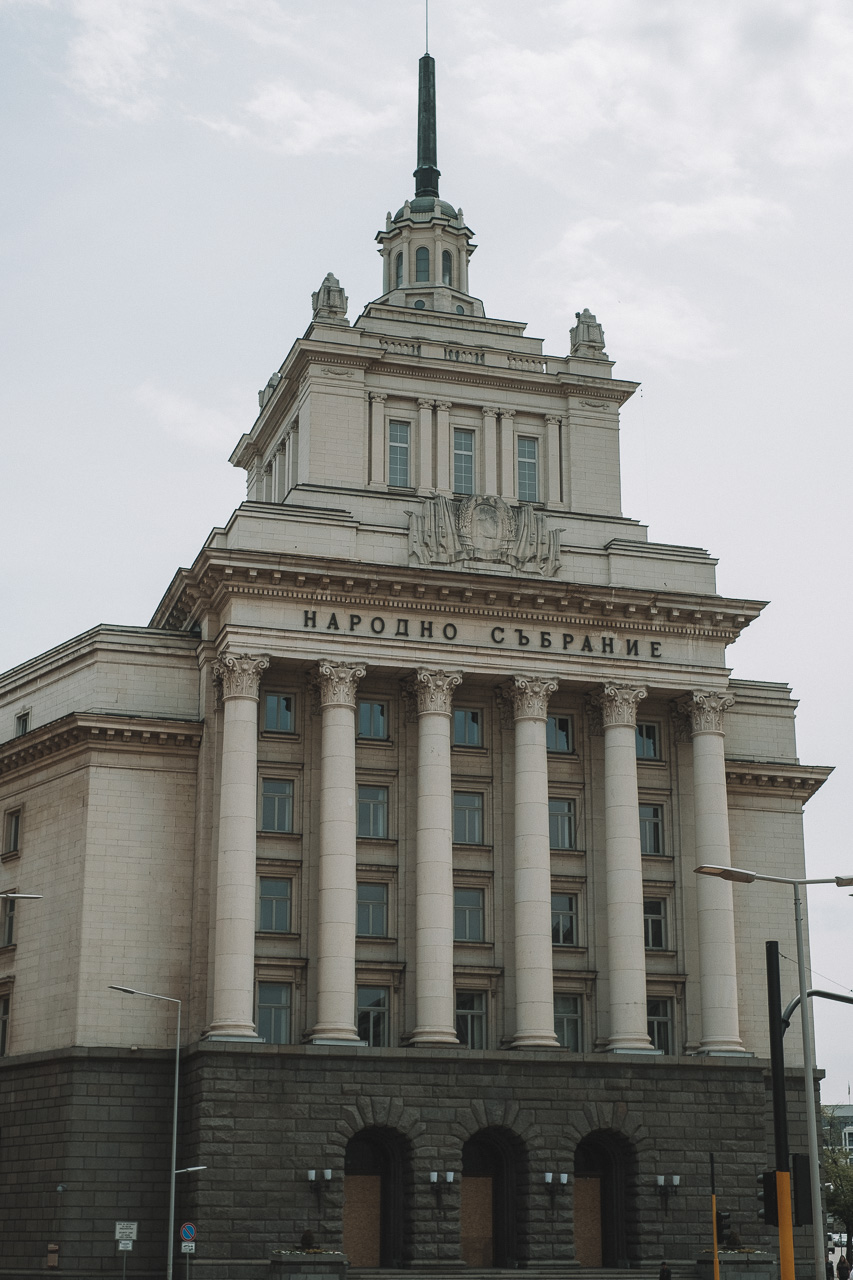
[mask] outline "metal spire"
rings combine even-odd
[[[426,52],[419,62],[419,90],[417,167],[414,173],[416,181],[415,197],[426,196],[438,197],[440,172],[437,168],[435,77],[435,60]]]

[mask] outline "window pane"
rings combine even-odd
[[[264,727],[266,731],[281,732],[293,732],[293,700],[291,695],[266,694],[264,702]]]
[[[456,991],[456,1025],[457,1037],[461,1045],[474,1049],[481,1049],[485,1047],[486,1033],[486,992],[478,992]]]
[[[357,987],[357,1027],[359,1038],[374,1047],[384,1047],[389,1043],[388,1032],[388,1020],[389,992],[387,988],[371,987]]]
[[[358,822],[357,835],[362,838],[386,839],[388,832],[388,787],[358,785]]]
[[[485,897],[484,890],[461,888],[454,890],[454,939],[458,941],[482,941],[485,935],[484,920],[484,912]]]
[[[359,701],[358,708],[358,733],[360,737],[384,740],[387,738],[387,705],[381,702]]]
[[[647,999],[648,1034],[654,1048],[666,1054],[671,1054],[673,1043],[671,1001],[667,999]]]
[[[410,435],[409,423],[391,421],[389,425],[389,472],[388,481],[389,485],[400,487],[408,487],[410,483],[409,455]]]
[[[16,900],[12,898],[5,898],[0,911],[0,946],[11,946],[14,942],[14,925]]]
[[[666,932],[666,904],[664,900],[644,900],[644,923],[645,945],[646,949],[667,949]]]
[[[262,830],[272,832],[293,832],[293,793],[294,785],[292,780],[287,780],[264,778],[262,782]]]
[[[291,1042],[291,987],[288,983],[260,982],[258,986],[258,1008],[257,1029],[259,1037],[268,1043],[279,1044],[287,1044]]]
[[[576,846],[575,801],[570,799],[552,798],[549,802],[549,816],[550,848],[557,850],[573,850]]]
[[[554,994],[554,1011],[555,1031],[560,1045],[574,1052],[580,1052],[582,1048],[582,1020],[581,999],[578,995]]]
[[[357,886],[357,932],[360,936],[384,937],[388,936],[388,887],[384,884],[361,882]]]
[[[288,879],[260,877],[258,931],[291,932],[291,924],[292,882]]]
[[[453,792],[453,838],[455,843],[464,844],[483,844],[483,796],[479,793],[471,793]]]
[[[0,1056],[4,1056],[6,1053],[8,1038],[8,1026],[10,1010],[10,997],[4,996],[0,998]]]
[[[662,823],[663,819],[663,813],[662,806],[654,805],[640,805],[639,810],[641,849],[642,853],[649,855],[661,855],[664,851]]]
[[[577,922],[577,895],[562,893],[552,893],[552,939],[554,945],[567,945],[576,946],[578,937]]]
[[[454,477],[453,484],[454,492],[462,494],[474,494],[474,432],[469,430],[454,429]]]
[[[445,285],[452,286],[453,282],[453,261],[452,254],[445,249],[442,254],[442,280]]]
[[[566,753],[574,752],[573,729],[573,720],[571,716],[548,716],[546,723],[546,745],[548,751]]]
[[[637,723],[636,728],[636,754],[639,759],[660,759],[660,749],[659,726],[655,723]]]
[[[538,440],[531,438],[520,437],[517,442],[518,490],[519,500],[525,502],[538,502]]]
[[[462,708],[455,708],[453,715],[453,740],[455,745],[477,746],[482,746],[482,711]]]
[[[5,828],[3,848],[3,852],[8,853],[19,851],[20,835],[20,810],[7,812],[5,823]]]
[[[403,256],[401,252],[396,254],[395,263],[395,287],[399,289],[402,287],[403,274]]]
[[[430,253],[428,249],[424,247],[419,247],[416,251],[415,259],[416,269],[416,282],[425,282],[430,280]]]

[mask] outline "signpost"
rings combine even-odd
[[[137,1222],[123,1221],[117,1221],[115,1225],[115,1238],[118,1243],[118,1248],[122,1255],[123,1266],[122,1271],[123,1280],[126,1278],[126,1270],[127,1254],[132,1251],[133,1243],[137,1238]]]
[[[195,1247],[196,1229],[194,1224],[190,1222],[186,1222],[180,1227],[181,1245],[181,1252],[186,1255],[186,1272],[187,1280],[189,1280],[189,1275],[190,1255],[195,1253]]]

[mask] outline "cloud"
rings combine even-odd
[[[230,409],[212,408],[182,393],[147,382],[134,389],[133,398],[157,429],[169,437],[176,438],[206,453],[214,453],[220,457],[228,455],[240,437],[247,417],[245,397],[242,393],[233,395]]]
[[[93,106],[138,121],[151,117],[158,110],[158,90],[169,74],[170,52],[167,39],[171,25],[169,0],[75,0],[73,13],[79,28],[68,45],[66,82]]]
[[[647,234],[659,240],[677,239],[697,235],[704,237],[715,233],[750,234],[763,224],[788,220],[788,211],[777,202],[751,195],[729,192],[715,195],[703,200],[682,202],[666,201],[651,202],[638,208],[636,218]]]

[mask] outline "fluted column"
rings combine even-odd
[[[254,982],[256,875],[258,698],[261,673],[270,665],[268,656],[224,653],[213,667],[214,678],[221,681],[224,709],[217,872],[213,999],[213,1015],[209,1031],[211,1035],[254,1037]]]
[[[696,876],[702,1032],[700,1050],[711,1053],[743,1052],[739,1032],[738,997],[732,884],[716,877]],[[690,716],[693,746],[695,848],[697,864],[731,865],[731,860],[725,768],[723,719],[725,711],[735,703],[731,696],[708,692],[695,692],[681,704]]]
[[[456,1044],[453,963],[452,798],[451,787],[450,736],[453,691],[462,681],[461,673],[419,669],[415,677],[418,712],[418,759],[416,876],[416,1026],[410,1042]]]
[[[322,719],[320,781],[319,878],[318,909],[318,995],[317,1022],[310,1037],[314,1040],[352,1041],[358,1039],[355,1024],[355,983],[357,798],[355,764],[355,699],[357,684],[365,676],[365,667],[322,660],[317,667]]]
[[[548,698],[557,689],[557,681],[516,675],[504,691],[513,708],[515,732],[515,776],[514,805],[515,849],[514,884],[516,1007],[516,1028],[512,1044],[516,1048],[557,1047],[558,1043],[554,1030],[553,993],[553,964],[551,918],[551,884],[546,727]]]
[[[605,831],[610,1006],[611,1027],[608,1048],[612,1051],[651,1050],[647,1027],[642,869],[636,760],[636,706],[646,695],[645,688],[606,684],[599,698],[605,738]]]

